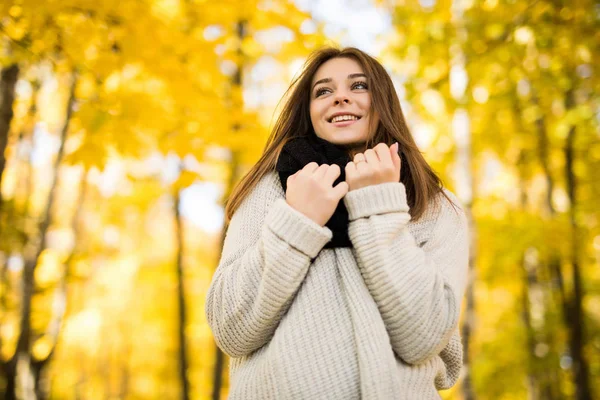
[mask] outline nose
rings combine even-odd
[[[337,105],[338,105],[343,102],[344,103],[349,104],[350,102],[349,98],[346,93],[345,91],[337,91],[335,96],[334,99],[334,104]]]

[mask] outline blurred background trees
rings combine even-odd
[[[216,348],[204,316],[204,297],[220,255],[223,236],[223,203],[233,187],[258,158],[265,144],[274,105],[309,52],[323,44],[348,43],[327,33],[328,26],[307,11],[306,2],[244,0],[212,2],[193,0],[48,1],[25,0],[0,3],[0,392],[8,399],[227,398],[227,359]],[[414,135],[425,156],[470,210],[473,234],[471,276],[462,323],[467,362],[459,384],[442,395],[450,399],[591,399],[600,395],[600,235],[598,199],[600,195],[600,106],[599,101],[600,5],[597,1],[400,0],[372,3],[389,15],[391,29],[381,34],[385,45],[378,56],[393,76]]]

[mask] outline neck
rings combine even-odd
[[[346,148],[346,149],[351,159],[353,160],[355,155],[359,153],[361,153],[365,151],[365,145],[364,143],[360,143],[358,144],[351,144],[343,146]]]
[[[366,149],[366,144],[364,140],[359,142],[347,143],[338,143],[334,145],[339,148],[343,149],[349,156],[352,161],[356,154],[364,152]],[[334,143],[326,139],[322,138],[315,134],[315,137],[321,140],[334,144]]]

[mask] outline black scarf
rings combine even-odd
[[[315,162],[319,165],[326,164],[330,165],[337,164],[340,168],[341,173],[332,186],[334,187],[341,182],[345,181],[345,168],[347,163],[352,160],[345,149],[321,138],[312,133],[307,136],[294,139],[284,145],[278,160],[276,169],[279,175],[284,192],[287,190],[287,178],[311,162]],[[349,222],[348,213],[342,198],[335,211],[325,226],[329,228],[333,234],[332,240],[327,243],[324,248],[346,247],[353,247],[348,235],[348,224]]]

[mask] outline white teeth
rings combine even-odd
[[[341,115],[333,118],[331,122],[333,123],[341,121],[352,120],[358,120],[358,117],[351,115]]]

